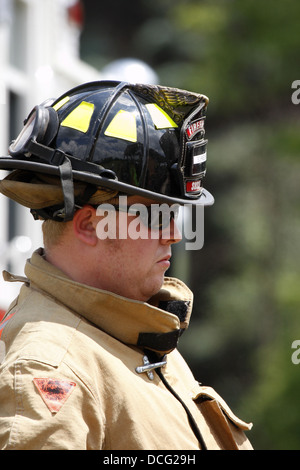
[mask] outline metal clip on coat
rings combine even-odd
[[[143,358],[143,360],[144,366],[139,366],[135,369],[137,373],[141,374],[146,372],[148,376],[149,379],[152,380],[154,379],[154,376],[152,371],[157,368],[159,368],[165,366],[167,362],[167,360],[166,360],[159,362],[154,363],[150,363],[148,357],[145,355]]]

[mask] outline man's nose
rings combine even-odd
[[[180,242],[182,239],[182,235],[180,230],[175,220],[173,218],[170,222],[170,224],[161,231],[161,235],[160,240],[161,238],[161,243],[166,244],[174,244]]]

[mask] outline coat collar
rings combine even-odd
[[[184,283],[175,278],[166,277],[161,291],[147,302],[142,302],[126,298],[116,294],[81,284],[70,279],[63,272],[52,265],[45,260],[43,249],[38,249],[27,262],[25,268],[25,274],[29,280],[32,288],[40,290],[53,297],[59,302],[72,310],[112,336],[125,343],[153,350],[162,353],[167,353],[175,348],[180,335],[188,326],[192,308],[193,294]]]

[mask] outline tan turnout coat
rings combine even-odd
[[[196,422],[207,449],[252,449],[244,432],[252,426],[238,419],[213,389],[198,384],[176,347],[179,333],[187,327],[191,310],[192,295],[189,289],[177,279],[166,278],[162,291],[148,303],[135,301],[74,282],[44,259],[42,250],[38,250],[26,264],[24,283],[17,299],[13,302],[0,325],[0,449],[138,450],[196,450],[202,447],[194,432],[191,419]],[[153,371],[137,373],[136,368],[144,364],[145,350],[159,351],[156,361],[168,360],[165,366]],[[179,315],[162,309],[172,305],[179,311]],[[16,280],[7,273],[6,279]]]

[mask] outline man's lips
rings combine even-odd
[[[167,267],[171,266],[170,265],[170,261],[171,255],[167,255],[165,256],[158,261],[158,264],[163,265]]]

